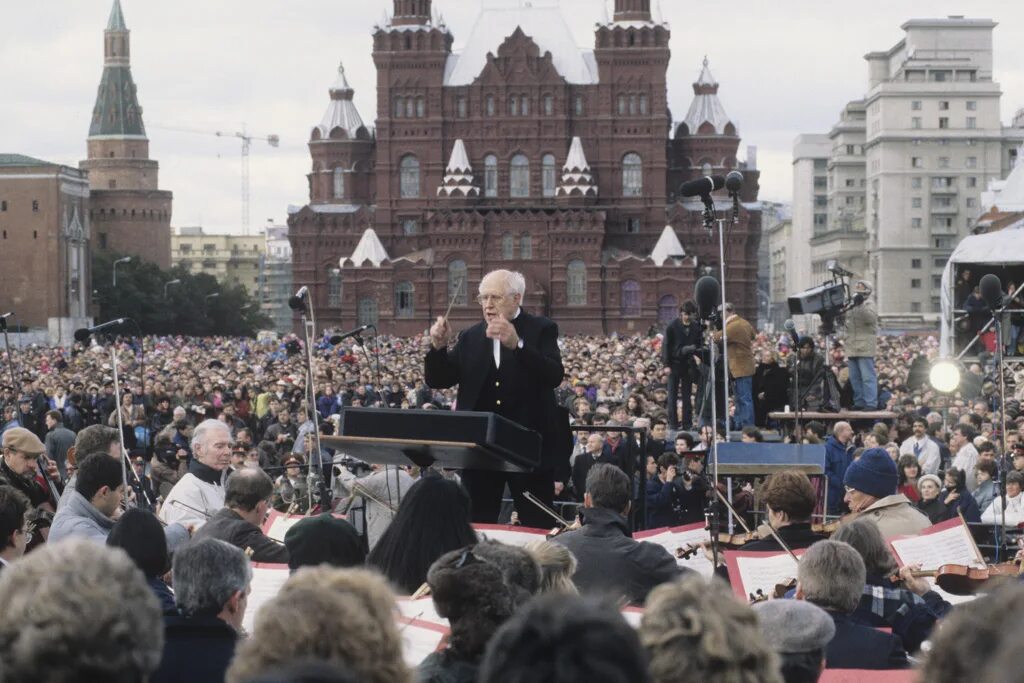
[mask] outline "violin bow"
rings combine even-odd
[[[543,511],[554,519],[565,528],[569,528],[572,525],[552,509],[538,499],[529,491],[525,491],[524,496],[527,500]]]
[[[748,527],[742,517],[735,510],[726,498],[717,487],[713,487],[714,490],[717,496],[735,518],[747,534],[753,535],[754,532]]]

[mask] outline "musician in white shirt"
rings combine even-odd
[[[907,438],[900,446],[900,455],[909,454],[914,456],[917,460],[922,474],[937,474],[941,463],[941,454],[937,443],[930,438],[927,433],[927,420],[922,417],[918,417],[913,420],[913,436]]]
[[[1006,475],[1005,488],[1006,497],[1005,522],[1006,527],[1014,527],[1024,522],[1024,498],[1021,494],[1024,483],[1024,474],[1016,471],[1012,471]],[[1002,496],[996,496],[986,510],[982,513],[981,522],[987,524],[1003,524],[1004,517]]]

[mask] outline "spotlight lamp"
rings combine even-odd
[[[949,359],[941,359],[933,364],[929,373],[929,381],[933,388],[942,393],[952,393],[957,389],[960,383],[961,376],[959,367],[955,362]]]

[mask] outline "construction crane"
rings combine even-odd
[[[251,145],[254,140],[265,141],[272,147],[277,148],[280,144],[280,138],[275,133],[264,137],[247,134],[246,125],[243,121],[241,132],[209,131],[162,125],[150,124],[150,128],[169,131],[203,135],[211,135],[219,137],[234,137],[242,140],[241,155],[242,168],[241,179],[241,224],[245,235],[250,235],[250,157]]]

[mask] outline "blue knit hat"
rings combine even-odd
[[[882,498],[895,494],[898,484],[898,476],[896,464],[886,450],[881,448],[872,448],[865,451],[858,460],[851,463],[847,469],[844,478],[844,485],[877,498]]]

